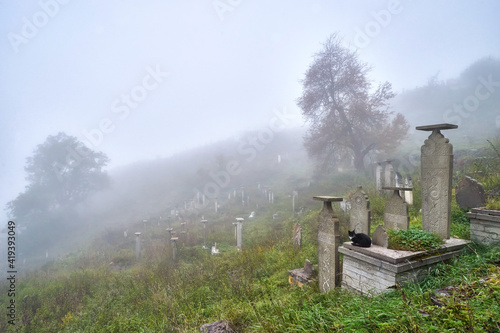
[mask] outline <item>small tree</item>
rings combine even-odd
[[[328,38],[321,51],[316,54],[312,64],[306,72],[303,82],[303,94],[298,100],[298,106],[302,109],[302,113],[311,125],[305,137],[305,145],[309,155],[318,161],[323,170],[343,160],[352,160],[357,171],[364,171],[364,157],[373,150],[388,152],[396,148],[401,141],[406,137],[409,127],[403,115],[397,113],[391,122],[388,102],[394,95],[391,86],[388,82],[382,83],[373,91],[367,75],[370,68],[359,60],[357,54],[342,46],[337,35],[333,34]]]
[[[37,146],[32,157],[27,158],[25,169],[29,183],[24,192],[19,194],[17,198],[7,204],[7,209],[13,218],[31,221],[59,208],[75,204],[85,199],[91,193],[104,188],[109,184],[108,175],[102,170],[108,162],[108,157],[100,152],[95,152],[88,148],[75,137],[69,136],[62,132],[54,136],[49,136],[44,143]]]

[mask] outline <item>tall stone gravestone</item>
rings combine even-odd
[[[394,186],[394,179],[395,179],[393,166],[392,166],[391,162],[393,161],[387,160],[386,163],[384,170],[384,177],[385,177],[384,181],[384,185],[385,187],[389,187]]]
[[[363,190],[361,186],[359,186],[356,192],[351,195],[350,200],[351,205],[350,214],[350,226],[349,230],[354,230],[358,233],[364,233],[369,235],[370,231],[370,213],[369,200],[367,195]]]
[[[412,189],[397,187],[384,187],[383,189],[394,191],[392,195],[386,202],[384,218],[384,223],[385,229],[390,229],[407,230],[409,227],[409,223],[408,206],[401,197],[398,190],[410,190]]]
[[[319,273],[318,275],[320,292],[325,293],[340,285],[341,279],[339,256],[338,248],[340,243],[340,233],[339,220],[332,207],[332,202],[339,202],[344,200],[342,198],[326,196],[316,196],[312,199],[323,201],[323,208],[320,213],[319,217],[318,238],[318,259]]]
[[[404,198],[405,202],[409,205],[413,205],[413,192],[411,191],[404,191]],[[404,187],[409,188],[413,188],[411,175],[410,177],[409,175],[404,178]]]
[[[381,162],[377,162],[377,165],[375,170],[376,182],[376,188],[379,193],[382,191],[383,181],[383,168],[381,164]]]
[[[439,124],[435,125],[421,126],[415,128],[419,130],[432,132],[421,148],[421,172],[422,194],[422,226],[423,230],[437,233],[444,239],[448,239],[450,235],[451,207],[451,191],[453,163],[453,147],[440,131],[450,129],[455,129],[459,126],[450,124]]]
[[[456,201],[458,205],[462,208],[466,209],[482,207],[486,204],[486,199],[483,186],[476,180],[470,177],[466,176],[460,181],[455,189]]]
[[[140,258],[141,250],[141,243],[140,238],[141,232],[137,232],[135,233],[136,237],[136,259],[138,259]]]
[[[403,187],[403,179],[402,175],[398,172],[395,172],[395,187]]]
[[[242,218],[236,218],[237,222],[236,223],[236,232],[237,246],[238,250],[241,250],[242,248],[242,222],[245,220]]]

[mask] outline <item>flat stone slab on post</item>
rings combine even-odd
[[[427,125],[421,126],[417,126],[416,129],[419,130],[426,131],[443,130],[454,129],[458,128],[458,125],[451,124],[447,123],[443,123],[441,124]]]
[[[313,199],[323,202],[323,207],[319,215],[318,240],[318,261],[319,271],[318,275],[320,292],[325,293],[339,286],[341,281],[341,275],[338,248],[340,244],[340,233],[339,220],[332,207],[332,202],[340,202],[344,199],[340,197],[324,196],[314,196]]]
[[[448,123],[422,126],[415,127],[417,130],[428,131],[433,131],[425,141],[421,149],[421,166],[422,200],[422,226],[423,230],[437,233],[444,239],[450,238],[451,208],[451,190],[453,163],[453,147],[440,131],[459,128],[457,125],[449,124]]]

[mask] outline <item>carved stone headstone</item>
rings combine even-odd
[[[340,244],[340,223],[338,218],[332,207],[332,202],[339,202],[344,200],[342,198],[325,196],[316,196],[312,199],[323,201],[323,208],[319,215],[318,240],[318,257],[319,271],[318,275],[320,292],[325,293],[340,285],[341,279],[339,256],[338,248]]]
[[[404,191],[404,198],[405,202],[409,205],[413,205],[413,192],[411,191]],[[413,188],[411,175],[410,177],[409,175],[404,178],[404,187],[409,188]]]
[[[385,229],[390,229],[407,230],[409,227],[409,223],[408,206],[401,197],[398,190],[409,190],[411,189],[396,187],[384,187],[384,189],[393,191],[392,195],[387,201],[385,206],[384,223]]]
[[[299,223],[296,223],[294,228],[293,235],[293,242],[295,246],[301,247],[302,241],[302,228]]]
[[[389,244],[388,235],[382,225],[378,225],[373,234],[372,235],[372,245],[376,245],[381,246],[387,249]]]
[[[470,177],[466,176],[460,181],[455,189],[456,201],[458,205],[462,208],[466,209],[482,207],[486,204],[486,199],[483,186],[476,180]]]
[[[351,208],[350,211],[350,230],[354,230],[359,233],[364,233],[369,235],[370,231],[370,205],[368,197],[360,185],[356,191],[350,197]]]
[[[442,135],[440,130],[453,129],[458,128],[458,125],[446,124],[433,125],[416,127],[417,130],[432,131],[432,132],[421,148],[421,172],[422,194],[422,226],[423,230],[437,233],[444,239],[448,239],[450,235],[451,207],[451,192],[453,161],[453,147],[449,140]]]

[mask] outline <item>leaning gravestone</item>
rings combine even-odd
[[[393,190],[393,194],[386,202],[384,218],[384,223],[385,229],[390,229],[407,230],[409,227],[409,223],[408,206],[401,197],[398,190],[402,190],[406,191],[411,189],[407,188],[397,187],[383,187],[383,189],[389,190]]]
[[[321,293],[325,293],[340,285],[341,279],[340,265],[338,248],[340,244],[340,222],[332,207],[332,202],[338,202],[343,201],[343,198],[324,196],[316,196],[312,199],[323,201],[323,208],[319,215],[318,240],[318,261],[319,271],[318,275],[319,281],[319,288]]]
[[[486,199],[483,186],[476,180],[470,177],[466,176],[459,183],[455,189],[456,201],[459,206],[464,209],[483,207],[486,203]]]
[[[369,201],[368,197],[360,185],[357,190],[357,191],[352,194],[350,198],[351,207],[350,212],[350,230],[354,230],[358,233],[363,233],[369,235],[370,229],[370,212]]]
[[[302,268],[291,270],[288,271],[289,277],[289,283],[293,285],[297,285],[301,287],[305,284],[312,282],[316,273],[314,269],[313,265],[307,258],[305,261],[304,267]]]

